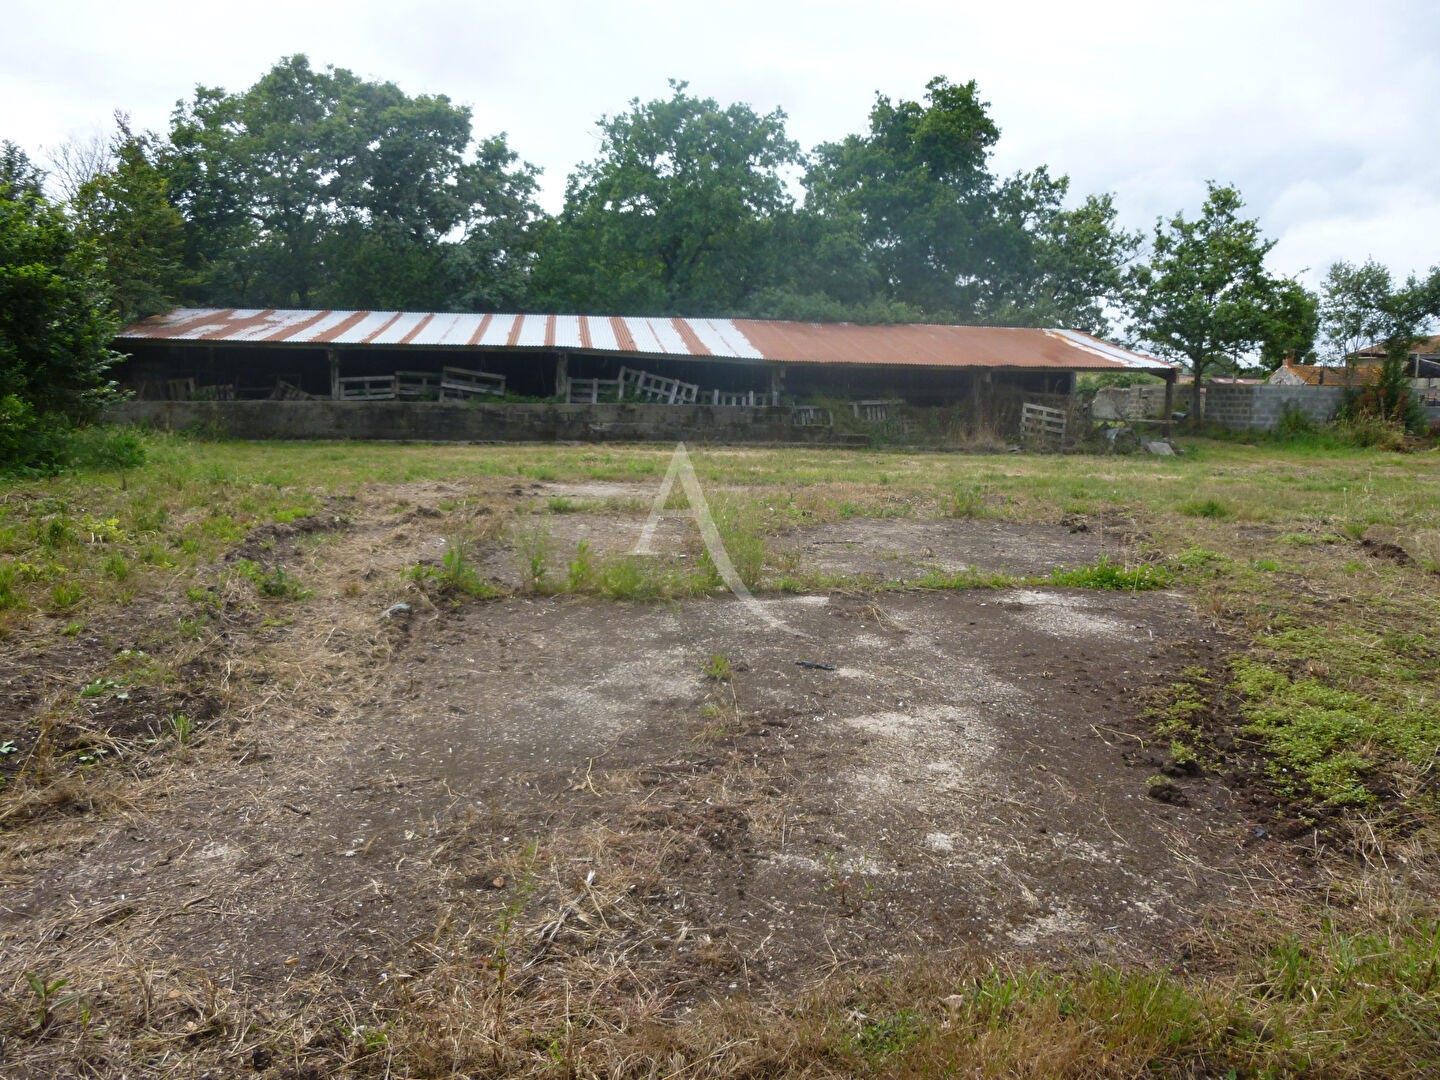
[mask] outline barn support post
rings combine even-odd
[[[327,351],[330,373],[330,384],[331,390],[330,395],[332,400],[340,400],[339,368],[340,360],[339,350],[331,348]]]
[[[558,401],[568,401],[569,393],[568,355],[561,351],[556,357],[555,374],[555,396]]]
[[[975,427],[979,428],[992,400],[992,373],[988,368],[973,373],[971,385],[971,410]]]
[[[770,396],[772,405],[779,405],[781,398],[785,391],[785,364],[776,364],[771,367],[770,374]]]
[[[1172,368],[1164,374],[1165,385],[1162,436],[1167,439],[1171,437],[1174,392],[1176,380],[1176,371]]]

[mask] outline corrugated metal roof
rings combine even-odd
[[[571,350],[664,356],[808,363],[1080,370],[1127,368],[1169,369],[1167,361],[1116,346],[1087,334],[1068,330],[915,324],[871,325],[746,320],[544,315],[218,309],[181,309],[134,324],[119,335],[120,339],[185,342],[345,346]]]

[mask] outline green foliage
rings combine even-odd
[[[1241,355],[1279,334],[1276,324],[1282,310],[1298,299],[1288,285],[1270,279],[1263,262],[1275,242],[1263,240],[1256,220],[1239,217],[1244,203],[1236,189],[1211,183],[1199,218],[1189,222],[1179,212],[1169,221],[1156,223],[1150,262],[1132,271],[1134,334],[1162,354],[1185,360],[1195,378],[1192,392],[1191,417],[1201,417],[1201,379],[1216,368],[1233,367]]]
[[[1371,258],[1357,266],[1341,259],[1330,266],[1323,281],[1320,311],[1321,326],[1326,344],[1325,355],[1331,361],[1342,362],[1358,351],[1382,339],[1390,332],[1392,320],[1388,311],[1395,293],[1390,270]]]
[[[1296,362],[1306,363],[1315,360],[1315,342],[1320,326],[1319,297],[1292,279],[1275,280],[1266,309],[1260,344],[1260,367],[1269,373],[1279,368],[1287,357]]]
[[[564,310],[640,313],[729,314],[774,279],[783,251],[778,224],[791,208],[783,171],[799,163],[799,147],[786,137],[782,110],[761,115],[742,103],[722,108],[716,101],[689,96],[686,83],[671,80],[671,97],[644,103],[634,98],[627,112],[599,120],[600,148],[595,161],[579,166],[568,180],[565,209],[544,235],[536,275],[545,303]]]
[[[992,209],[996,185],[987,160],[1000,135],[973,81],[959,86],[939,76],[927,84],[926,102],[893,101],[879,94],[871,111],[868,133],[817,147],[813,167],[806,178],[807,205],[829,215],[849,215],[858,225],[867,256],[874,261],[882,280],[890,283],[892,297],[927,312],[973,312],[981,305],[979,282],[990,256],[994,229]]]
[[[1319,427],[1303,410],[1293,403],[1286,403],[1271,433],[1276,440],[1285,441],[1310,438],[1318,433]]]
[[[806,179],[806,211],[824,224],[830,249],[853,266],[865,266],[873,288],[885,289],[890,300],[922,313],[926,320],[982,321],[1002,324],[1061,325],[1104,332],[1106,303],[1118,299],[1123,289],[1121,269],[1138,247],[1139,237],[1119,229],[1111,196],[1090,196],[1078,208],[1064,209],[1069,179],[1051,176],[1045,166],[1002,182],[989,169],[989,156],[1000,135],[974,82],[958,85],[939,76],[928,83],[925,103],[878,98],[870,113],[868,133],[818,147]]]
[[[52,471],[64,464],[67,422],[90,414],[101,399],[102,375],[115,358],[107,346],[115,328],[106,311],[107,303],[96,251],[74,231],[61,210],[44,197],[40,174],[20,149],[9,142],[0,144],[0,474],[19,470]]]
[[[1381,763],[1394,758],[1416,767],[1426,767],[1440,743],[1440,706],[1419,696],[1396,693],[1386,700],[1355,690],[1337,688],[1316,677],[1295,678],[1269,664],[1240,658],[1232,663],[1238,690],[1243,694],[1246,730],[1263,738],[1273,757],[1272,773],[1294,794],[1311,794],[1327,805],[1368,804],[1375,798],[1364,781]],[[1317,644],[1314,631],[1297,631],[1272,643],[1305,653],[1314,650]]]
[[[901,1052],[921,1038],[925,1025],[923,1017],[916,1011],[909,1009],[902,1009],[889,1016],[881,1019],[868,1020],[853,1036],[852,1045],[864,1057],[877,1061]]]
[[[1048,580],[1055,585],[1069,587],[1108,590],[1141,591],[1168,588],[1172,580],[1170,573],[1161,566],[1143,564],[1131,567],[1115,563],[1104,557],[1093,565],[1054,570]]]
[[[917,588],[944,590],[985,589],[1001,589],[1012,588],[1022,584],[1022,580],[1006,574],[984,572],[973,566],[957,572],[931,571],[908,584]]]
[[[111,166],[79,184],[70,206],[78,232],[90,241],[97,252],[115,314],[121,326],[168,309],[180,289],[185,221],[168,196],[168,184],[161,170],[164,145],[157,135],[132,133],[127,118],[117,114],[118,130],[109,147]]]
[[[463,538],[456,538],[448,541],[439,567],[422,564],[411,569],[408,574],[413,580],[433,582],[445,593],[483,599],[497,596],[500,591],[486,581],[465,555]]]
[[[1187,516],[1217,520],[1226,520],[1233,517],[1233,512],[1227,504],[1215,497],[1189,499],[1180,505],[1179,511]]]
[[[506,308],[523,294],[535,217],[535,169],[516,162],[501,136],[482,141],[471,156],[470,111],[438,95],[407,96],[391,83],[368,82],[341,68],[312,69],[304,55],[282,59],[250,89],[237,94],[203,86],[173,114],[170,149],[163,165],[171,196],[187,219],[186,262],[193,299],[230,305],[438,309]]]
[[[250,582],[261,596],[274,599],[302,600],[310,596],[311,592],[300,583],[296,578],[279,565],[268,570],[252,560],[242,559],[235,564],[235,572]]]
[[[581,539],[578,544],[575,558],[567,566],[567,586],[571,592],[587,592],[594,584],[596,572],[595,562],[589,542]]]
[[[983,516],[985,509],[985,489],[979,484],[959,484],[952,490],[949,511],[951,517],[962,518],[973,518]]]
[[[80,1001],[80,995],[74,993],[62,994],[63,988],[69,984],[69,980],[65,978],[50,980],[32,972],[27,972],[24,977],[33,996],[31,1031],[41,1032],[49,1028],[55,1020],[55,1011]]]

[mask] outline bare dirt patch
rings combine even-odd
[[[251,600],[225,609],[192,660],[213,684],[213,738],[178,750],[123,803],[103,813],[42,819],[10,835],[0,933],[6,972],[66,973],[101,1006],[143,975],[146,1002],[190,1039],[214,1038],[214,1061],[270,1067],[233,1023],[234,1010],[265,1009],[327,993],[358,1002],[385,998],[438,964],[465,964],[489,980],[504,955],[518,997],[579,985],[594,995],[653,997],[668,1014],[728,993],[790,994],[830,972],[879,970],[913,955],[992,956],[1008,952],[1171,958],[1177,932],[1211,908],[1242,904],[1283,883],[1249,841],[1255,823],[1219,781],[1181,776],[1174,804],[1147,797],[1147,781],[1165,761],[1138,723],[1146,691],[1223,648],[1181,596],[1060,590],[811,595],[763,600],[795,633],[774,632],[729,597],[645,606],[537,596],[438,607],[399,574],[468,528],[504,558],[503,531],[528,519],[504,509],[533,492],[436,485],[370,492],[324,529],[270,529],[243,547],[266,566],[284,563],[314,592],[303,604]],[[852,522],[800,536],[801,568],[825,564],[831,546],[850,552],[838,565],[873,568],[886,552],[938,564],[1039,572],[1117,550],[1099,530],[889,520]],[[551,514],[619,545],[641,515]],[[6,689],[37,708],[44,690],[10,668]],[[663,524],[674,546],[693,544],[680,514]],[[94,660],[120,640],[86,646]]]
[[[798,554],[802,564],[824,573],[890,580],[910,580],[933,570],[952,574],[970,569],[1019,576],[1045,574],[1058,567],[1091,564],[1104,557],[1114,558],[1122,554],[1126,532],[1123,528],[1079,521],[1056,525],[1021,524],[979,519],[940,519],[883,518],[857,519],[800,530],[781,547]]]

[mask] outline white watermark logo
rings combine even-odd
[[[704,545],[712,563],[723,582],[752,614],[773,629],[804,637],[771,612],[750,591],[736,570],[728,554],[683,441],[677,444],[664,479],[633,551],[637,555],[654,555],[653,545],[654,534],[678,476],[700,531]]]

